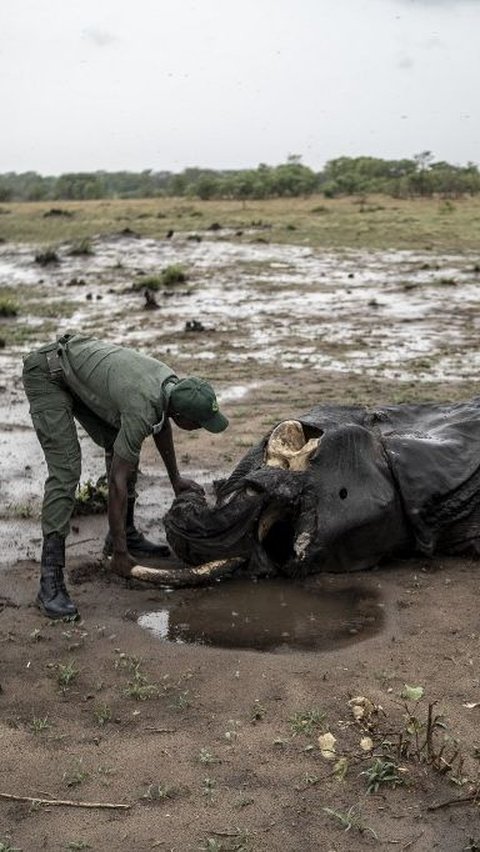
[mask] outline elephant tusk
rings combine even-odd
[[[207,584],[215,580],[223,579],[233,574],[245,563],[245,559],[241,557],[234,557],[228,559],[218,560],[193,567],[170,568],[158,569],[140,565],[136,565],[132,567],[130,576],[134,579],[156,585],[178,588]]]

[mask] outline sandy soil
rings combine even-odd
[[[0,849],[45,850],[253,850],[266,851],[386,849],[461,850],[480,848],[478,812],[479,682],[478,565],[464,559],[413,560],[388,564],[355,578],[382,610],[375,631],[352,633],[327,650],[262,652],[160,641],[138,625],[137,618],[181,594],[130,585],[107,574],[97,563],[106,521],[103,517],[76,519],[69,543],[69,582],[83,619],[76,625],[48,623],[33,606],[38,579],[39,535],[38,516],[44,467],[29,420],[18,377],[20,356],[30,342],[3,350],[2,461],[0,604],[0,727],[2,775],[0,793],[26,797],[128,805],[126,809],[83,808],[0,799]],[[470,258],[450,258],[447,279],[458,284],[430,284],[425,292],[417,260],[416,308],[408,307],[417,332],[403,338],[405,305],[399,295],[379,309],[380,293],[394,291],[405,270],[390,281],[378,269],[379,257],[365,258],[354,305],[347,294],[351,262],[316,253],[317,271],[308,277],[298,256],[296,318],[283,297],[293,282],[276,291],[272,266],[265,281],[238,282],[238,302],[246,311],[236,318],[234,273],[206,261],[203,274],[196,265],[197,296],[168,298],[153,322],[142,310],[139,295],[124,295],[127,273],[84,272],[92,290],[105,298],[86,302],[82,285],[69,287],[73,325],[144,346],[150,338],[158,355],[171,348],[171,360],[185,372],[198,367],[194,351],[213,354],[201,359],[201,370],[219,385],[232,427],[222,436],[177,433],[177,452],[183,471],[205,483],[226,473],[269,424],[324,400],[382,402],[413,398],[463,398],[475,391],[472,354],[478,317],[476,292],[466,273]],[[147,442],[142,456],[139,507],[140,526],[154,537],[161,534],[159,519],[172,499],[162,470]],[[7,267],[28,270],[18,281],[55,302],[59,273],[35,274],[22,252],[10,250]],[[368,775],[376,756],[396,764],[397,787],[377,775],[378,787],[368,793]],[[101,474],[101,455],[83,436],[84,478]],[[187,317],[215,326],[215,333],[191,336],[181,331]],[[374,707],[371,715],[355,721],[350,699],[366,696]],[[317,590],[349,588],[349,577],[319,579]],[[335,334],[342,336],[341,363],[324,361]],[[318,738],[328,732],[336,738],[334,760],[322,754]],[[308,337],[313,348],[297,370],[296,345]],[[406,685],[425,688],[419,702],[401,698]],[[167,250],[174,262],[192,250],[186,243]],[[54,328],[39,326],[38,340],[65,325],[59,316]],[[404,359],[389,349],[392,340],[403,340]],[[217,285],[223,271],[228,279],[226,303]],[[354,325],[360,331],[350,347],[348,330]],[[269,263],[283,262],[269,245]],[[381,258],[381,270],[400,260]],[[430,366],[418,366],[420,348]],[[306,283],[313,298],[302,303]],[[119,313],[112,329],[109,310]],[[257,291],[263,300],[263,315],[258,309]],[[370,348],[364,333],[374,331]]]

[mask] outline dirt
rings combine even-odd
[[[22,352],[66,327],[61,307],[68,291],[69,326],[155,352],[184,373],[200,372],[214,381],[232,425],[223,435],[174,433],[181,470],[205,484],[225,474],[271,424],[323,401],[393,402],[405,399],[461,399],[475,393],[478,300],[468,255],[424,259],[405,254],[333,253],[255,244],[250,253],[212,235],[197,244],[175,235],[167,244],[146,240],[98,241],[92,258],[60,256],[59,269],[34,268],[35,247],[1,247],[0,282],[6,287],[13,276],[22,295],[23,313],[7,327],[17,335],[2,351],[1,433],[2,491],[0,510],[0,729],[2,774],[0,792],[21,797],[129,805],[127,809],[86,808],[0,799],[0,849],[45,850],[258,850],[262,852],[365,849],[462,850],[479,848],[478,763],[480,752],[478,565],[464,558],[396,561],[354,576],[318,578],[296,592],[323,597],[325,619],[318,631],[330,641],[305,650],[285,641],[263,650],[243,647],[220,647],[193,641],[184,631],[163,640],[142,625],[142,615],[162,610],[177,611],[179,624],[212,620],[209,637],[228,634],[228,609],[238,612],[237,586],[229,580],[210,597],[204,590],[169,593],[111,577],[98,561],[106,525],[105,515],[75,518],[68,544],[68,583],[83,617],[78,624],[49,623],[33,605],[38,583],[40,536],[38,516],[45,468],[29,419],[19,379]],[[162,536],[160,520],[173,497],[151,442],[146,442],[140,464],[138,525],[154,539]],[[127,290],[135,270],[149,273],[172,261],[189,267],[191,295],[157,296],[162,310],[144,313],[142,294]],[[83,481],[102,474],[102,454],[82,435]],[[364,631],[351,586],[357,586],[371,624]],[[351,698],[366,697],[371,714],[356,720]],[[336,738],[334,754],[322,752],[318,738],[329,732]],[[200,320],[207,331],[183,333],[186,320]],[[369,781],[376,756],[382,759],[384,776]],[[50,317],[34,312],[38,303],[54,306]],[[391,763],[398,783],[385,781]],[[424,693],[405,693],[405,685],[423,688]],[[299,612],[308,613],[309,603],[300,601]]]

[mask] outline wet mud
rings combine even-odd
[[[259,852],[330,849],[347,852],[378,846],[417,850],[474,848],[478,843],[478,694],[479,674],[478,563],[463,559],[402,560],[361,576],[324,576],[293,584],[237,582],[172,592],[126,582],[97,569],[107,523],[104,515],[76,518],[67,545],[67,582],[83,618],[78,625],[48,624],[33,605],[38,586],[40,539],[39,511],[46,468],[31,425],[20,379],[22,353],[70,328],[140,348],[167,361],[182,375],[192,371],[213,380],[231,424],[224,436],[174,432],[181,472],[205,485],[225,475],[276,421],[327,399],[341,402],[402,401],[395,394],[458,400],[477,382],[480,291],[473,253],[329,251],[250,242],[224,230],[201,233],[201,242],[177,231],[164,241],[128,235],[93,240],[91,256],[71,256],[69,245],[56,246],[59,262],[41,267],[34,259],[40,247],[0,244],[0,285],[19,305],[18,317],[0,320],[1,422],[0,566],[1,735],[5,793],[128,804],[126,812],[39,806],[5,801],[0,804],[0,837],[11,847],[52,852],[67,848],[176,850],[243,847]],[[452,772],[395,748],[408,734],[404,685],[424,688],[426,697],[408,708],[423,726],[431,703],[442,718],[442,734],[460,750]],[[137,520],[142,531],[157,542],[163,538],[161,520],[174,497],[152,442],[146,441],[142,451]],[[145,294],[131,285],[173,263],[184,266],[189,280],[180,289],[155,293],[159,309],[144,311]],[[383,783],[375,795],[366,792],[366,773],[378,758],[394,759],[404,783],[394,789]],[[80,431],[83,481],[103,474],[103,453]],[[354,721],[349,700],[365,695],[380,712],[366,724]],[[336,739],[336,762],[326,760],[319,747],[319,735],[329,731]],[[291,729],[297,719],[320,723],[309,731]],[[356,817],[349,832],[331,813]],[[58,677],[68,669],[74,678],[65,689]],[[370,754],[361,745],[367,732],[374,745]],[[196,320],[203,332],[184,329]]]
[[[67,327],[101,335],[108,323],[109,335],[126,344],[155,348],[159,355],[192,359],[208,368],[220,355],[226,364],[246,363],[253,358],[259,366],[274,365],[293,369],[332,370],[386,378],[426,382],[476,376],[480,359],[476,346],[480,297],[476,257],[469,253],[432,256],[432,252],[331,251],[273,244],[241,243],[207,231],[201,243],[190,240],[191,234],[175,235],[167,241],[129,236],[102,238],[92,241],[92,253],[85,256],[72,255],[70,246],[58,248],[58,263],[39,268],[33,246],[0,246],[0,287],[22,287],[26,310],[13,324],[35,326],[42,334],[42,320],[28,309],[28,300],[42,298],[42,313],[49,312],[49,329],[61,332]],[[173,263],[184,268],[189,281],[179,289],[167,287],[150,297],[150,308],[156,300],[159,309],[145,313],[145,296],[139,285],[143,276],[155,274]],[[64,302],[70,303],[67,318]]]

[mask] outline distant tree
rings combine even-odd
[[[352,157],[339,157],[328,161],[321,172],[316,173],[304,164],[300,155],[290,154],[284,163],[272,166],[261,162],[256,169],[218,170],[190,167],[177,174],[146,169],[141,172],[74,172],[62,174],[58,177],[42,176],[35,172],[7,173],[0,175],[0,202],[16,200],[75,200],[109,198],[137,198],[167,196],[199,197],[203,199],[216,198],[234,198],[244,201],[251,198],[294,197],[321,191],[328,197],[343,195],[365,196],[369,193],[386,193],[396,197],[441,195],[458,197],[463,194],[476,194],[480,192],[480,174],[476,164],[470,162],[465,166],[452,165],[445,161],[434,161],[431,151],[422,151],[411,159],[387,160],[368,156]]]
[[[195,194],[202,200],[208,200],[218,196],[220,187],[219,180],[214,175],[204,174],[198,180],[195,185]]]
[[[0,182],[0,202],[7,202],[12,200],[13,196],[13,189],[10,187]]]

